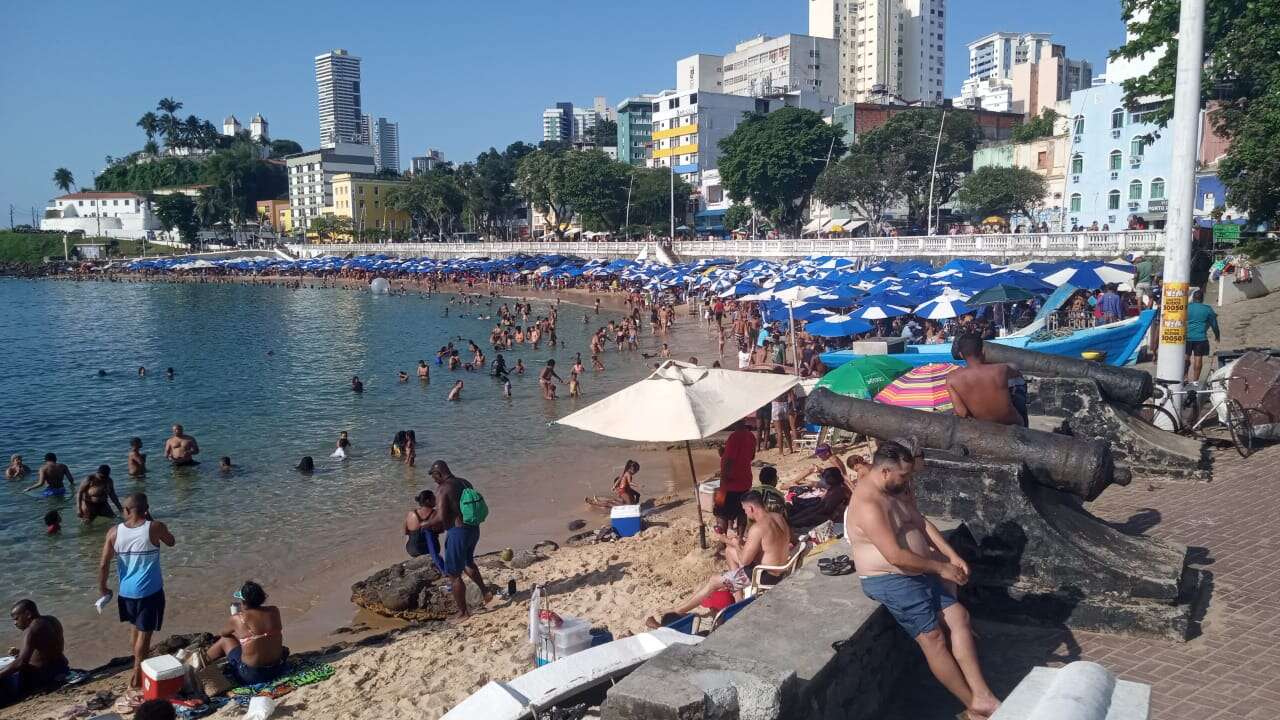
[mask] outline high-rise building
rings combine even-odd
[[[843,103],[860,102],[890,102],[936,104],[942,102],[945,65],[946,2],[941,0],[809,0],[809,35],[837,40],[839,59],[839,101]]]
[[[995,32],[969,43],[969,75],[962,85],[961,95],[955,104],[966,108],[1037,115],[1043,110],[1069,98],[1072,91],[1089,87],[1092,82],[1092,66],[1086,61],[1068,60],[1065,46],[1052,43],[1049,33],[1023,33]]]
[[[304,231],[312,220],[333,204],[332,182],[334,175],[341,173],[374,173],[373,148],[366,144],[342,142],[330,147],[286,156],[291,216],[294,232]]]
[[[569,142],[573,141],[574,123],[574,108],[572,102],[559,102],[543,111],[543,127],[542,140],[546,142]]]
[[[398,129],[398,123],[389,122],[386,118],[379,117],[372,127],[372,144],[374,148],[374,163],[377,170],[389,169],[399,173],[401,169],[399,152]]]
[[[361,142],[362,114],[360,80],[360,58],[351,55],[344,49],[336,49],[315,57],[315,71],[317,84],[320,128],[320,144],[322,148],[332,147],[339,142]]]
[[[657,95],[649,94],[642,94],[625,99],[617,108],[617,149],[619,162],[642,167],[651,156],[651,147],[652,115]]]
[[[542,141],[572,143],[576,145],[594,147],[596,143],[594,132],[596,125],[603,120],[616,120],[615,110],[608,106],[606,97],[596,95],[591,107],[576,107],[572,102],[560,102],[544,110]]]
[[[442,165],[446,162],[444,155],[440,150],[433,148],[429,148],[425,156],[415,156],[411,158],[411,164],[410,171],[414,174],[429,172]]]

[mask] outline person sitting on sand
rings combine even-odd
[[[201,451],[194,437],[185,434],[183,426],[175,423],[172,427],[173,435],[166,442],[164,449],[165,457],[170,460],[175,467],[188,466],[199,464],[194,457]]]
[[[613,486],[614,493],[626,503],[634,505],[640,503],[640,495],[633,485],[635,477],[641,469],[638,462],[628,459],[625,464],[623,471],[615,480]]]
[[[786,565],[790,555],[790,529],[783,515],[766,511],[762,496],[756,492],[748,492],[740,498],[743,510],[750,523],[745,537],[741,541],[731,532],[726,538],[725,559],[729,570],[711,576],[706,583],[681,604],[646,619],[646,625],[651,628],[659,627],[663,613],[668,612],[683,616],[701,605],[716,612],[741,599],[743,590],[750,585],[752,572],[756,565]],[[775,584],[782,580],[781,576],[765,571],[762,578],[766,583]]]
[[[29,467],[24,464],[22,456],[14,453],[11,458],[5,473],[6,480],[16,480],[25,477],[29,472]]]
[[[307,475],[312,475],[315,470],[314,459],[310,456],[303,456],[295,468],[297,470],[302,474]]]
[[[423,490],[415,496],[416,507],[406,516],[404,524],[404,533],[407,537],[406,544],[406,551],[410,557],[418,557],[422,555],[430,555],[439,573],[444,574],[444,562],[440,553],[439,534],[445,530],[437,506],[435,493],[429,490]]]
[[[761,468],[758,475],[758,484],[754,485],[751,490],[760,494],[763,500],[766,511],[785,514],[787,512],[786,497],[777,487],[778,481],[778,473],[776,467],[769,465]]]
[[[795,500],[790,510],[788,519],[792,527],[800,529],[815,527],[829,520],[835,523],[842,523],[850,492],[845,482],[844,476],[836,467],[826,467],[820,474],[815,489],[821,493],[821,497]]]
[[[35,603],[29,599],[21,599],[12,606],[10,615],[17,629],[23,633],[15,655],[11,655],[13,661],[0,668],[0,707],[6,706],[30,695],[54,689],[64,683],[70,667],[64,653],[65,638],[62,625],[55,616],[41,615]]]
[[[282,620],[279,607],[264,605],[268,596],[259,584],[251,580],[244,583],[234,597],[240,602],[239,611],[232,615],[226,628],[220,633],[221,638],[207,649],[207,658],[211,663],[225,657],[230,674],[237,683],[246,686],[272,682],[286,673],[289,650],[284,644]]]
[[[45,462],[41,465],[37,472],[37,482],[23,491],[27,492],[42,489],[41,496],[46,497],[58,497],[67,495],[67,485],[74,485],[75,481],[66,465],[58,461],[55,453],[47,453],[44,457]]]
[[[122,512],[121,504],[115,490],[108,465],[101,465],[97,472],[89,474],[78,489],[76,500],[77,508],[77,516],[89,524],[97,517],[115,518],[116,514],[111,509],[111,504],[115,505],[117,511]]]
[[[146,472],[146,463],[147,455],[141,451],[142,445],[142,440],[138,437],[133,437],[130,441],[130,447],[127,457],[128,476],[138,478],[145,476]]]
[[[447,397],[447,401],[461,401],[461,394],[464,387],[464,383],[462,380],[458,380],[451,389]]]

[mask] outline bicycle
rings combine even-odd
[[[1208,435],[1204,430],[1211,418],[1218,419],[1220,409],[1225,408],[1225,422],[1219,422],[1230,434],[1230,443],[1242,457],[1248,457],[1252,452],[1255,439],[1252,424],[1248,414],[1239,401],[1226,396],[1226,386],[1231,379],[1247,382],[1243,377],[1230,377],[1209,381],[1206,387],[1184,387],[1180,390],[1171,390],[1164,386],[1155,386],[1152,400],[1139,406],[1134,415],[1158,429],[1168,430],[1180,435],[1197,438],[1216,445],[1225,444],[1225,440]],[[1206,395],[1212,398],[1212,394],[1221,391],[1223,398],[1216,401],[1190,424],[1183,421],[1184,409],[1192,405],[1198,408],[1202,404],[1200,397]],[[1168,408],[1170,398],[1175,402],[1171,405],[1179,411],[1171,412]]]

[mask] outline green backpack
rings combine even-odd
[[[468,487],[462,490],[459,500],[460,511],[464,524],[471,526],[478,526],[486,520],[489,513],[486,501],[480,493],[472,487]]]

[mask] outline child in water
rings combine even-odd
[[[570,372],[569,387],[570,396],[575,398],[580,396],[580,388],[578,378],[578,372],[574,370]]]
[[[525,372],[525,367],[523,364],[521,359],[517,359],[516,363],[514,367],[515,373],[522,376]]]
[[[61,518],[59,513],[55,510],[51,510],[45,514],[43,520],[46,527],[46,533],[49,535],[56,535],[60,533],[61,523]]]

